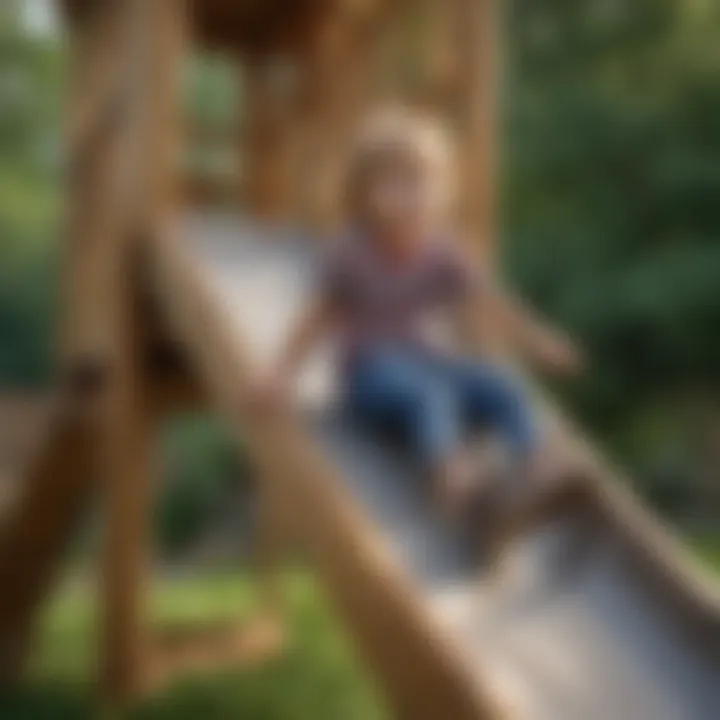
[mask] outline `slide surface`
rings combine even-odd
[[[717,606],[699,599],[696,613],[687,589],[671,587],[682,582],[670,572],[660,581],[605,509],[591,506],[578,516],[566,516],[514,542],[501,573],[490,582],[469,562],[467,549],[434,514],[420,491],[410,462],[353,431],[338,415],[329,396],[326,360],[319,357],[302,382],[301,401],[308,409],[308,425],[317,444],[339,470],[343,492],[370,520],[375,536],[419,598],[430,621],[453,645],[471,673],[498,698],[510,718],[539,720],[715,720],[720,717],[720,653]],[[183,235],[197,271],[211,289],[219,311],[235,324],[259,367],[273,353],[288,324],[300,306],[314,267],[301,242],[247,227],[228,216],[193,215],[183,224]],[[676,603],[673,590],[684,599]]]

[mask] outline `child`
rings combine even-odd
[[[474,485],[483,482],[484,470],[471,463],[465,441],[469,430],[480,426],[493,430],[503,438],[524,473],[535,477],[543,473],[542,450],[532,406],[517,383],[486,356],[476,359],[461,355],[449,334],[453,319],[460,319],[481,343],[488,342],[486,330],[500,330],[525,353],[554,369],[573,370],[577,362],[574,349],[565,336],[538,323],[499,292],[487,274],[476,270],[463,256],[447,227],[452,204],[452,165],[448,144],[439,127],[427,119],[402,110],[375,117],[358,139],[347,173],[348,222],[346,236],[326,261],[313,303],[291,334],[273,372],[258,390],[260,400],[267,405],[277,403],[313,345],[329,334],[335,338],[341,349],[340,393],[350,415],[369,430],[401,430],[430,475],[443,506],[456,511]]]

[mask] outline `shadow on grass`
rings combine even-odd
[[[0,690],[0,719],[5,720],[91,720],[96,717],[88,687],[64,682],[38,682],[17,690]]]
[[[234,718],[250,720],[380,720],[384,717],[356,671],[343,662],[331,663],[315,653],[299,648],[281,658],[256,667],[232,668],[178,680],[161,693],[143,699],[126,713],[127,720],[230,720]],[[95,720],[98,716],[91,686],[66,682],[37,681],[20,690],[0,693],[0,719],[5,720]]]

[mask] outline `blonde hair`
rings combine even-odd
[[[434,202],[445,209],[453,203],[455,191],[454,155],[450,138],[441,122],[427,114],[402,107],[386,107],[371,113],[362,124],[351,147],[345,174],[346,200],[349,212],[354,215],[361,213],[365,194],[377,168],[391,157],[404,157],[419,161],[433,178],[436,186]]]

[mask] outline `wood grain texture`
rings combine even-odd
[[[246,106],[246,116],[240,127],[238,149],[244,160],[244,168],[242,188],[244,204],[253,215],[266,220],[287,221],[292,209],[292,175],[295,146],[295,79],[292,67],[288,63],[273,57],[250,58],[243,66]]]
[[[317,233],[327,234],[337,230],[340,219],[345,212],[344,175],[353,138],[371,102],[378,47],[377,26],[386,17],[378,12],[365,15],[361,21],[351,15],[339,11],[320,17],[299,52],[298,68],[300,76],[297,115],[296,120],[300,137],[300,149],[295,180],[296,188],[296,206],[299,221],[307,228]]]
[[[109,708],[121,707],[142,688],[146,650],[146,596],[150,549],[157,420],[145,361],[150,339],[137,289],[138,262],[148,235],[177,204],[176,167],[178,144],[181,137],[180,98],[181,63],[184,56],[188,31],[186,9],[184,0],[124,0],[128,24],[134,29],[135,49],[133,81],[136,87],[134,109],[137,120],[131,164],[135,183],[133,195],[133,222],[126,233],[106,238],[105,252],[113,259],[114,274],[105,289],[106,323],[110,353],[110,372],[101,422],[102,476],[106,499],[107,528],[106,551],[102,581],[103,639],[100,667],[103,701]]]
[[[129,229],[130,217],[128,206],[134,180],[131,164],[138,118],[133,106],[135,64],[133,31],[123,11],[123,3],[118,0],[96,4],[83,22],[71,26],[70,96],[68,106],[68,142],[69,170],[63,272],[63,327],[60,359],[63,373],[72,374],[92,368],[95,372],[106,365],[108,350],[107,324],[105,314],[109,304],[102,299],[115,270],[109,248]]]
[[[97,434],[93,418],[78,410],[73,403],[60,400],[52,410],[40,451],[29,469],[11,514],[0,528],[0,617],[0,677],[4,682],[17,681],[23,674],[32,640],[32,632],[38,610],[50,589],[55,572],[71,537],[89,503],[97,475],[96,449]]]
[[[460,221],[474,249],[493,254],[497,231],[496,193],[498,185],[498,160],[500,145],[499,120],[501,104],[500,57],[500,43],[502,36],[500,28],[501,5],[499,0],[477,0],[473,2],[462,0],[449,0],[447,10],[450,14],[455,44],[457,74],[451,104],[457,124],[459,157]]]

